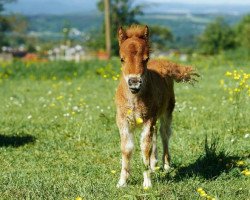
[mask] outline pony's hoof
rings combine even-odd
[[[170,171],[171,167],[170,168],[169,164],[164,164],[164,169],[166,172]]]
[[[125,181],[121,180],[120,179],[116,186],[118,188],[123,188],[127,186],[127,183]]]
[[[144,179],[143,186],[143,188],[147,188],[147,189],[152,187],[152,184],[150,179]]]

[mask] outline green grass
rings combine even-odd
[[[249,153],[250,145],[249,138],[244,137],[250,130],[250,116],[249,97],[246,97],[240,107],[240,114],[237,120],[238,128],[234,130],[234,114],[233,105],[227,99],[227,94],[219,85],[220,79],[224,79],[226,70],[241,69],[249,73],[250,61],[240,62],[230,60],[220,57],[192,59],[191,63],[197,67],[202,76],[200,82],[193,87],[185,84],[176,84],[175,89],[177,102],[174,114],[173,129],[173,136],[171,140],[172,163],[173,169],[167,174],[159,171],[152,175],[153,179],[153,188],[149,190],[142,189],[142,164],[139,146],[139,131],[136,135],[136,148],[132,162],[132,172],[128,187],[124,189],[117,189],[116,186],[119,176],[121,158],[120,153],[119,134],[115,122],[114,92],[118,82],[111,79],[104,79],[99,74],[101,68],[110,70],[110,65],[118,72],[120,67],[118,60],[113,60],[107,67],[107,62],[90,61],[77,64],[59,62],[28,64],[18,62],[8,65],[0,63],[0,162],[0,199],[74,199],[79,196],[85,199],[202,199],[196,191],[198,187],[202,187],[208,194],[218,199],[239,199],[244,200],[249,199],[249,176],[244,176],[241,172],[244,168],[249,168]],[[236,166],[238,160],[243,160],[246,166]],[[162,150],[159,137],[159,157]],[[110,173],[113,169],[117,173]]]

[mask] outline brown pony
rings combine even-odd
[[[147,26],[132,26],[125,31],[121,27],[118,31],[118,38],[120,50],[120,55],[122,67],[122,74],[115,97],[117,110],[116,120],[120,133],[122,157],[122,166],[120,179],[116,187],[125,187],[130,173],[130,160],[134,146],[133,137],[133,130],[137,125],[142,127],[141,142],[141,148],[143,160],[145,167],[143,174],[144,180],[143,187],[152,187],[150,176],[150,172],[155,170],[157,159],[157,146],[156,148],[157,134],[156,121],[160,117],[160,130],[163,146],[163,166],[166,171],[170,168],[169,141],[171,133],[171,128],[172,114],[175,105],[174,84],[173,80],[180,82],[188,82],[196,80],[192,76],[198,76],[191,67],[186,67],[164,60],[149,60],[150,49],[149,42],[149,31]]]

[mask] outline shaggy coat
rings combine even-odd
[[[132,26],[125,31],[121,27],[118,31],[118,38],[120,50],[120,55],[122,67],[122,74],[115,98],[117,110],[116,120],[120,132],[122,159],[122,166],[120,178],[117,187],[125,187],[130,173],[130,161],[132,153],[134,147],[133,134],[134,127],[139,126],[142,128],[141,139],[141,150],[145,169],[143,173],[144,178],[143,187],[152,187],[150,176],[150,172],[154,171],[157,161],[156,134],[157,134],[156,121],[160,118],[160,131],[163,147],[163,166],[166,171],[170,168],[169,139],[171,134],[171,128],[172,114],[175,104],[174,85],[174,81],[179,82],[183,81],[188,82],[195,80],[192,76],[198,76],[191,67],[186,67],[164,60],[149,60],[150,49],[149,44],[149,31],[147,26],[143,27],[139,26]]]

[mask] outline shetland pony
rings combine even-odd
[[[140,143],[143,161],[145,168],[143,172],[144,181],[143,182],[143,187],[152,187],[150,175],[151,171],[154,171],[157,161],[157,148],[156,144],[157,136],[156,120],[160,118],[160,131],[163,147],[163,166],[166,171],[170,168],[170,164],[169,141],[171,133],[171,128],[172,114],[175,104],[174,85],[174,81],[179,82],[183,81],[188,82],[196,80],[192,77],[199,75],[190,66],[183,66],[164,60],[150,60],[149,30],[147,26],[137,26],[133,25],[125,31],[121,26],[118,31],[119,51],[122,68],[122,75],[116,93],[115,99],[117,110],[116,121],[120,132],[122,159],[122,167],[119,181],[116,187],[122,187],[126,186],[130,171],[130,160],[134,146],[133,137],[133,129],[138,125],[142,126],[142,130]]]

